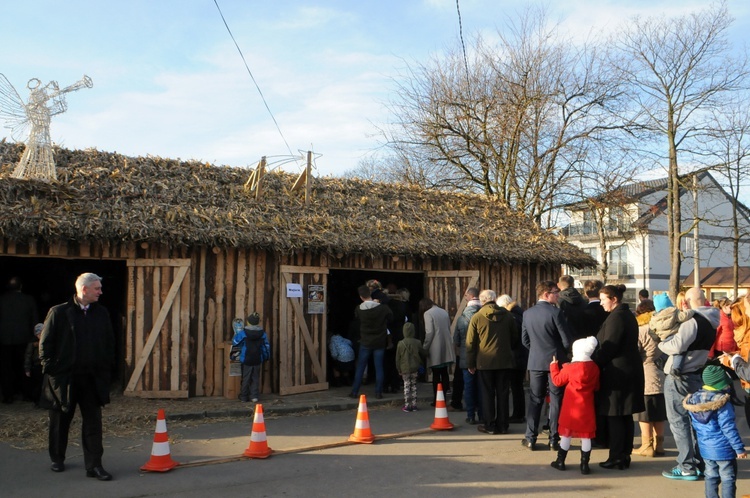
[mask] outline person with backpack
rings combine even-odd
[[[241,345],[239,360],[242,366],[242,380],[239,398],[241,402],[259,402],[259,380],[262,364],[270,358],[270,346],[266,333],[260,325],[260,315],[255,312],[247,317],[247,325],[241,330],[235,333],[233,340],[233,346]]]

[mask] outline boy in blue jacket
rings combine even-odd
[[[714,365],[707,365],[704,370],[702,376],[704,384],[703,388],[685,398],[683,405],[690,415],[700,451],[705,463],[705,495],[710,498],[719,497],[719,483],[721,483],[723,498],[734,497],[736,493],[737,458],[746,458],[746,453],[736,425],[734,408],[731,402],[731,380],[721,367]]]
[[[242,380],[239,398],[241,402],[257,402],[259,397],[259,380],[262,364],[270,358],[270,346],[265,332],[260,325],[260,315],[256,312],[247,317],[247,325],[241,330],[235,333],[233,340],[233,345],[242,345],[239,360],[242,365]]]

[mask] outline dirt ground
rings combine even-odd
[[[158,410],[164,409],[169,419],[169,414],[209,412],[220,412],[230,406],[236,407],[236,403],[224,398],[204,398],[188,400],[154,400],[123,396],[119,394],[113,394],[111,403],[102,409],[104,434],[117,437],[153,434]],[[13,404],[0,404],[0,441],[18,449],[35,450],[47,449],[48,414],[46,410],[35,408],[32,402],[16,401]],[[78,410],[71,425],[70,444],[79,444],[81,419]],[[169,422],[170,426],[180,427],[206,423],[206,418],[197,420],[174,420]],[[222,417],[213,417],[211,421],[221,421]]]

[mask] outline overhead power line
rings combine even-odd
[[[238,51],[246,69],[252,80],[267,110],[288,150],[290,155],[294,156],[290,147],[280,128],[280,127],[269,106],[260,88],[251,71],[243,53],[236,40],[222,12],[217,0],[214,0],[215,5],[228,32]]]
[[[462,19],[460,9],[459,0],[456,0],[456,4],[458,17],[460,42],[462,47],[466,74],[467,84],[467,91],[471,91],[468,62],[465,44],[464,42],[462,24]]]

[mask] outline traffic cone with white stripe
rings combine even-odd
[[[250,458],[266,458],[271,455],[273,450],[268,447],[264,419],[262,404],[256,404],[254,416],[250,443],[248,447],[244,452],[243,455]]]
[[[371,431],[369,421],[369,417],[367,409],[366,397],[363,393],[360,397],[354,433],[349,438],[349,442],[366,443],[368,444],[373,442],[375,438]]]
[[[143,466],[139,469],[146,471],[163,472],[169,471],[180,464],[172,460],[171,457],[165,417],[165,413],[163,409],[158,410],[155,433],[150,460]]]
[[[438,383],[435,407],[435,416],[434,421],[430,428],[434,430],[449,430],[454,428],[454,425],[449,421],[445,399],[441,383]]]

